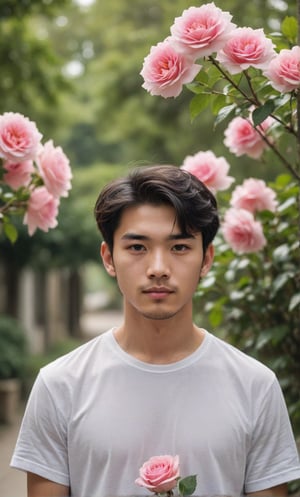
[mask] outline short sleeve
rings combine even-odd
[[[55,482],[64,485],[69,486],[69,477],[67,447],[67,437],[66,420],[64,419],[63,410],[58,408],[40,373],[34,385],[27,404],[14,453],[11,462],[11,467],[22,470],[31,472]]]
[[[300,478],[300,470],[298,454],[284,398],[279,383],[275,377],[274,380],[266,393],[264,397],[256,407],[257,413],[254,413],[255,421],[253,428],[251,446],[248,454],[245,481],[245,493],[253,492],[265,489]]]

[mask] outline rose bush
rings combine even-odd
[[[180,495],[185,496],[192,495],[196,488],[196,476],[194,475],[180,479],[180,475],[179,456],[162,455],[160,456],[154,456],[145,462],[143,464],[139,470],[139,477],[134,481],[138,485],[144,487],[155,493],[155,495],[159,494],[169,497],[173,496],[173,489],[178,486]]]
[[[23,216],[23,223],[28,226],[29,235],[33,235],[38,228],[46,232],[57,225],[57,219],[60,197],[66,197],[71,187],[72,174],[68,159],[60,147],[54,147],[52,140],[48,141],[44,146],[41,142],[42,135],[37,129],[36,124],[21,114],[9,112],[0,116],[0,156],[2,160],[0,167],[0,225],[3,229],[4,233],[13,243],[16,239],[18,234],[13,221],[14,216]]]
[[[198,312],[207,311],[210,324],[218,327],[225,338],[270,365],[276,372],[282,384],[295,432],[300,435],[299,366],[300,344],[300,265],[299,242],[300,220],[300,143],[298,124],[300,120],[300,48],[297,43],[298,23],[294,17],[286,17],[282,22],[281,31],[268,36],[260,29],[233,25],[231,14],[217,8],[213,2],[183,11],[171,27],[168,41],[178,53],[187,54],[202,66],[192,82],[185,85],[193,95],[190,104],[190,113],[192,120],[209,107],[215,116],[215,127],[227,119],[223,144],[237,157],[245,155],[259,161],[262,169],[265,162],[280,164],[286,172],[267,185],[256,178],[247,178],[242,185],[236,185],[232,193],[216,188],[221,214],[221,231],[217,238],[215,263],[209,276],[201,282],[195,301]],[[209,183],[209,176],[188,159],[189,170],[205,182]],[[213,170],[216,161],[212,157],[206,171]]]

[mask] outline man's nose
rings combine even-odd
[[[158,250],[149,255],[149,262],[147,270],[147,276],[150,278],[161,278],[163,277],[168,278],[170,275],[170,271],[168,259],[165,254],[162,251]]]

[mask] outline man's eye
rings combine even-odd
[[[190,248],[187,245],[183,244],[177,244],[173,246],[172,250],[176,252],[183,252],[188,250]]]
[[[139,244],[134,244],[129,246],[129,249],[135,252],[140,252],[145,250],[145,247],[143,245]]]

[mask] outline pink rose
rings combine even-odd
[[[14,190],[16,190],[22,186],[26,186],[30,183],[31,179],[31,174],[35,171],[32,160],[26,160],[21,162],[10,162],[8,161],[3,164],[3,168],[7,171],[3,176],[4,182],[8,185]]]
[[[181,17],[175,18],[175,22],[171,27],[171,32],[172,36],[171,40],[178,49],[185,54],[193,56],[194,60],[199,57],[208,56],[220,49],[225,42],[231,35],[232,31],[236,25],[231,23],[232,15],[228,12],[224,12],[213,3],[209,3],[198,7],[191,7],[184,11]]]
[[[179,477],[179,456],[164,455],[162,456],[155,456],[151,458],[143,464],[139,471],[140,476],[134,482],[140,486],[145,487],[151,491],[157,493],[167,492],[173,489],[177,484],[177,480]]]
[[[255,220],[253,214],[247,210],[231,208],[226,212],[222,226],[223,235],[225,240],[236,253],[250,253],[259,251],[265,246],[266,242],[263,232],[261,223],[259,221]]]
[[[149,54],[144,60],[142,71],[140,73],[144,80],[142,87],[149,91],[151,95],[159,95],[165,98],[170,97],[177,97],[182,90],[183,84],[190,83],[199,71],[201,66],[193,63],[191,58],[177,52],[171,45],[168,39],[152,47]]]
[[[68,192],[71,188],[71,182],[72,174],[68,159],[61,148],[62,147],[54,147],[52,140],[51,140],[46,143],[38,156],[37,161],[38,166],[41,176],[48,191],[55,197],[68,197]]]
[[[274,212],[276,209],[278,203],[276,199],[276,194],[271,188],[267,187],[266,183],[262,180],[251,178],[244,180],[242,185],[236,187],[232,194],[230,203],[232,207],[239,209],[240,208],[245,209],[253,213],[256,211],[268,210]]]
[[[256,159],[260,157],[265,149],[268,146],[259,133],[265,135],[273,123],[273,118],[267,118],[262,124],[258,126],[260,133],[255,129],[250,118],[246,119],[238,116],[231,121],[224,133],[225,136],[224,143],[235,156],[247,155]]]
[[[230,38],[218,53],[217,55],[217,59],[229,73],[234,74],[241,72],[252,66],[261,69],[267,68],[272,58],[276,55],[272,41],[265,36],[263,29],[253,29],[249,27],[244,27],[242,28],[238,28],[233,32],[231,34]]]
[[[227,174],[230,166],[224,157],[217,158],[212,151],[201,152],[201,151],[194,155],[186,157],[181,168],[191,173],[199,179],[209,188],[214,191],[225,190],[230,187],[230,186],[235,179]]]
[[[24,160],[34,159],[39,148],[42,136],[37,129],[36,125],[26,117],[18,113],[7,112],[0,116],[0,157],[13,162]]]
[[[32,191],[28,204],[27,211],[24,217],[24,224],[28,225],[28,229],[29,235],[33,235],[37,228],[47,232],[49,228],[53,228],[57,226],[57,222],[56,218],[58,213],[59,200],[50,194],[47,189],[43,186],[41,186]]]
[[[283,49],[270,63],[268,67],[264,72],[264,75],[269,79],[272,86],[280,92],[290,92],[299,88],[300,84],[300,46],[294,46],[291,50]]]

